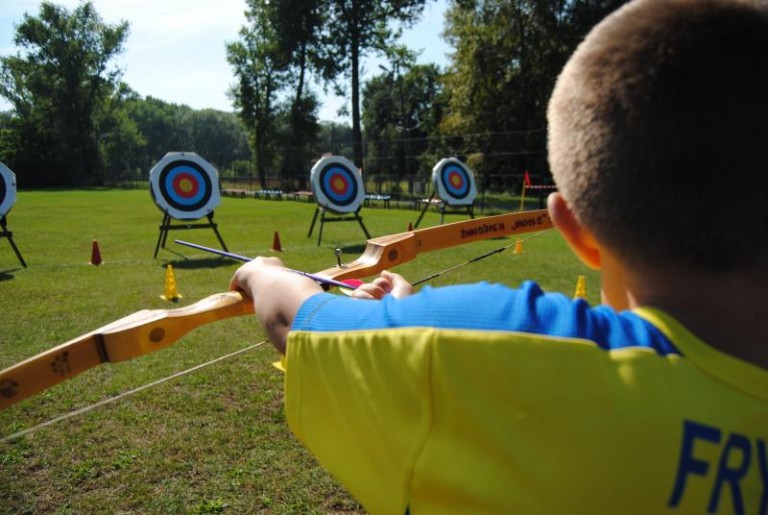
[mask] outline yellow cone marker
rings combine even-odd
[[[161,297],[162,299],[170,301],[176,301],[182,297],[178,292],[175,278],[172,265],[168,263],[166,270],[164,293]]]
[[[576,289],[573,298],[582,298],[586,300],[587,296],[585,275],[580,275],[577,280]]]
[[[522,242],[518,239],[515,244],[514,249],[514,254],[521,254],[523,253],[523,249]]]

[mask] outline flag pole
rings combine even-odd
[[[524,211],[524,206],[525,198],[527,187],[531,185],[531,183],[529,173],[526,169],[524,175],[523,187],[522,190],[520,206],[520,211]]]

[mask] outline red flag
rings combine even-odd
[[[525,170],[524,175],[524,182],[525,186],[530,186],[532,185],[528,170]]]

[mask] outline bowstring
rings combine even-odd
[[[182,376],[186,375],[254,349],[265,344],[268,340],[263,341],[216,358],[209,361],[170,375],[152,382],[135,388],[68,413],[54,418],[0,439],[0,443],[4,443],[12,441],[37,431],[40,429],[50,426],[68,419],[82,415],[100,407],[112,403]]]
[[[467,265],[471,264],[491,256],[502,252],[513,246],[519,245],[534,238],[541,236],[553,230],[553,228],[549,228],[538,232],[532,235],[522,239],[518,239],[514,242],[499,248],[494,249],[490,251],[470,259],[464,262],[457,264],[438,272],[432,274],[414,282],[410,285],[415,286],[439,277],[445,274]]]

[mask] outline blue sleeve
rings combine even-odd
[[[402,299],[396,299],[388,296],[380,301],[362,300],[324,293],[313,296],[303,304],[293,323],[293,330],[320,331],[366,330],[400,327],[434,327],[439,328],[523,332],[591,340],[605,350],[629,346],[651,347],[661,354],[678,353],[674,346],[651,324],[631,312],[618,313],[606,306],[591,307],[582,299],[571,299],[560,293],[544,293],[536,283],[528,281],[516,289],[499,284],[481,283],[434,288],[426,287],[416,294]]]

